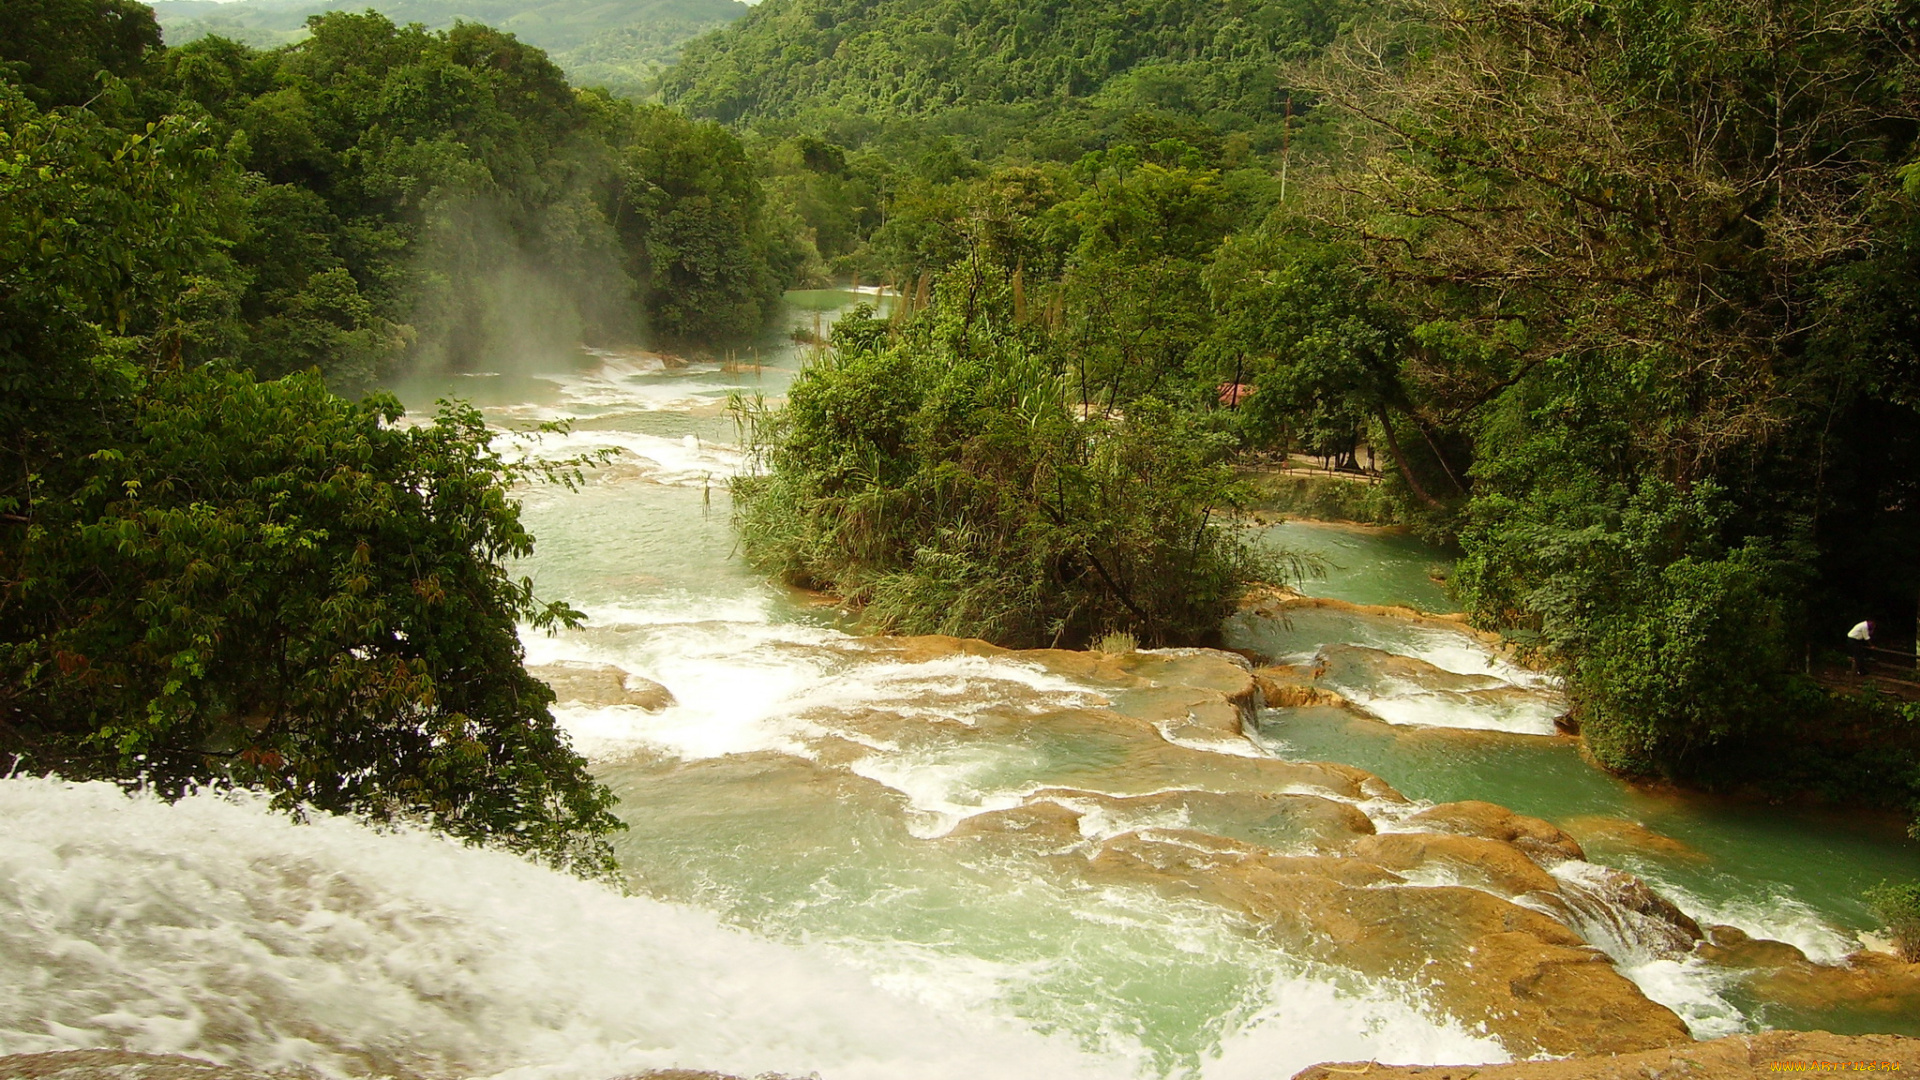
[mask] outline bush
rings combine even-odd
[[[1249,477],[1257,494],[1256,509],[1277,511],[1290,516],[1319,521],[1342,521],[1381,525],[1404,524],[1408,516],[1398,490],[1388,483],[1357,480],[1335,476],[1307,477],[1257,471]]]
[[[1644,775],[1686,775],[1698,770],[1691,757],[1703,749],[1751,739],[1776,722],[1784,685],[1786,625],[1778,592],[1772,587],[1769,563],[1750,548],[1743,548],[1722,559],[1684,557],[1645,576],[1644,591],[1631,603],[1596,618],[1590,643],[1574,662],[1574,693],[1586,742],[1598,760],[1615,770]]]
[[[1527,500],[1498,496],[1476,497],[1454,582],[1475,621],[1536,631],[1547,655],[1565,672],[1583,735],[1595,758],[1610,769],[1636,775],[1699,781],[1720,770],[1728,750],[1762,742],[1782,729],[1795,689],[1789,671],[1790,598],[1799,588],[1795,566],[1759,540],[1725,543],[1727,509],[1719,489],[1704,481],[1687,490],[1650,480],[1632,492],[1594,480]]]
[[[1147,400],[1132,403],[1124,420],[1077,418],[1063,380],[1020,334],[976,322],[955,328],[929,317],[898,338],[865,312],[838,324],[832,349],[799,377],[782,412],[742,405],[739,413],[765,474],[735,480],[738,522],[749,559],[795,584],[831,589],[863,609],[868,625],[888,631],[976,636],[1014,647],[1081,645],[1111,631],[1125,631],[1151,646],[1208,639],[1231,609],[1241,584],[1271,570],[1220,513],[1241,497],[1225,460],[1230,441],[1186,415]]]
[[[1912,963],[1920,963],[1920,884],[1895,884],[1883,883],[1867,891],[1864,898],[1891,934],[1896,948],[1903,960]]]

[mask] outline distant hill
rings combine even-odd
[[[482,23],[514,34],[521,40],[545,50],[576,84],[605,86],[620,93],[637,94],[662,67],[672,63],[686,40],[745,16],[750,9],[738,0],[242,0],[228,4],[205,0],[162,0],[152,3],[168,44],[176,45],[214,34],[266,49],[304,37],[307,16],[331,10],[378,10],[399,24],[417,22],[438,30],[459,21]]]
[[[773,130],[818,132],[850,145],[902,127],[902,122],[974,142],[979,153],[1018,152],[1037,157],[1065,157],[1131,123],[1135,136],[1245,133],[1257,152],[1280,140],[1288,94],[1279,77],[1284,60],[1318,50],[1352,11],[1353,0],[766,0],[744,18],[691,44],[662,80],[665,98],[701,116]]]

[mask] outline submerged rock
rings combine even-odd
[[[1478,888],[1414,883],[1357,853],[1392,841],[1382,837],[1362,838],[1345,857],[1292,856],[1203,834],[1164,834],[1126,834],[1103,843],[1087,869],[1096,879],[1151,883],[1175,895],[1200,898],[1239,912],[1290,953],[1417,986],[1441,1009],[1494,1035],[1516,1056],[1642,1049],[1690,1039],[1684,1023],[1614,969],[1608,957],[1563,923]],[[1550,887],[1550,877],[1530,883]]]
[[[1093,792],[1045,788],[1031,797],[1065,806],[1085,815],[1097,815],[1101,821],[1080,826],[1082,831],[1109,835],[1151,829],[1189,830],[1270,848],[1328,850],[1343,848],[1357,837],[1369,836],[1376,830],[1371,819],[1352,803],[1301,792],[1217,792],[1186,789],[1131,796],[1111,796]]]
[[[110,1049],[90,1049],[0,1056],[0,1080],[309,1080],[314,1074],[301,1070],[269,1072],[223,1066],[205,1060],[173,1054],[150,1054]],[[667,1069],[628,1074],[617,1080],[740,1080],[726,1074],[699,1070]],[[755,1080],[790,1080],[774,1074],[764,1074]]]
[[[1549,864],[1567,860],[1584,860],[1585,854],[1578,842],[1558,827],[1541,819],[1519,814],[1498,805],[1481,801],[1462,801],[1437,805],[1405,819],[1406,824],[1438,832],[1480,837],[1511,844],[1521,852]]]
[[[1649,999],[1565,920],[1542,912],[1572,912],[1551,866],[1583,856],[1578,844],[1551,824],[1486,803],[1448,804],[1406,816],[1407,799],[1377,776],[1349,765],[1285,761],[1258,754],[1244,735],[1244,709],[1268,690],[1241,657],[1199,650],[1113,656],[1045,650],[997,654],[1102,687],[1105,706],[1016,694],[957,723],[932,721],[889,708],[837,713],[818,722],[852,737],[822,756],[853,768],[869,746],[924,753],[937,742],[953,760],[973,760],[968,744],[1074,746],[1099,759],[1099,766],[1064,784],[1031,788],[1016,806],[989,809],[958,820],[940,839],[944,844],[985,845],[998,857],[1037,856],[1070,886],[1091,883],[1151,887],[1170,896],[1213,903],[1294,956],[1413,986],[1435,1007],[1498,1038],[1516,1055],[1643,1049],[1689,1038],[1677,1015]],[[973,652],[963,643],[920,638],[893,647],[918,659]],[[1392,821],[1392,831],[1381,835],[1369,808]]]
[[[149,1054],[110,1049],[89,1049],[0,1056],[0,1080],[262,1080],[271,1074],[219,1065],[208,1061],[179,1055]]]
[[[1550,893],[1558,891],[1558,880],[1510,843],[1480,837],[1425,833],[1390,833],[1366,837],[1354,843],[1350,849],[1355,855],[1404,875],[1417,875],[1422,871],[1456,877],[1459,882],[1510,898],[1541,892]]]
[[[1696,954],[1714,963],[1736,970],[1749,992],[1762,999],[1797,1008],[1822,1009],[1840,1005],[1868,1013],[1908,1016],[1920,1013],[1920,964],[1907,963],[1894,956],[1868,950],[1854,953],[1839,965],[1814,964],[1802,951],[1789,943],[1753,938],[1731,925],[1709,927],[1705,941],[1698,946]]]
[[[1621,818],[1598,815],[1581,815],[1561,820],[1560,825],[1587,849],[1640,853],[1693,862],[1706,862],[1708,856],[1684,842],[1657,832],[1640,823]]]
[[[1422,625],[1458,631],[1504,652],[1511,648],[1499,632],[1472,627],[1464,613],[1428,613],[1408,606],[1367,604],[1330,597],[1308,596],[1290,587],[1268,585],[1248,591],[1239,604],[1240,613],[1269,618],[1284,618],[1291,611],[1328,610],[1377,617],[1413,625]]]
[[[661,684],[629,673],[616,666],[568,662],[528,666],[528,672],[553,688],[558,703],[576,703],[593,706],[633,706],[649,711],[657,711],[674,705],[676,701],[671,692]]]
[[[1700,935],[1686,916],[1630,875],[1587,865],[1581,843],[1552,823],[1480,801],[1417,808],[1376,774],[1338,763],[1288,761],[1262,753],[1246,735],[1249,711],[1278,691],[1312,680],[1312,669],[1254,669],[1238,655],[1200,650],[1108,654],[1054,650],[1009,651],[966,639],[918,637],[861,641],[840,654],[881,671],[850,696],[825,698],[796,714],[804,754],[765,750],[673,765],[675,772],[699,775],[703,803],[737,821],[747,858],[824,858],[849,838],[820,837],[818,851],[760,851],[755,819],[789,819],[819,803],[860,804],[889,826],[853,838],[864,843],[938,843],[974,865],[1020,864],[1054,879],[1069,893],[1093,887],[1143,888],[1218,908],[1222,925],[1239,928],[1295,958],[1409,986],[1426,1006],[1498,1039],[1514,1055],[1636,1051],[1689,1041],[1686,1024],[1613,966],[1622,940],[1656,954],[1687,953]]]

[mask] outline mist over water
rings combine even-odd
[[[411,343],[404,377],[478,371],[528,370],[562,364],[578,353],[580,341],[615,344],[640,340],[645,328],[636,322],[638,286],[626,271],[619,238],[598,207],[584,177],[574,177],[572,189],[536,209],[513,208],[505,198],[481,194],[451,195],[432,202],[410,266],[415,296],[410,322],[420,336]]]

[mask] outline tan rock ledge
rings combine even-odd
[[[1771,1031],[1625,1054],[1583,1055],[1557,1060],[1534,1060],[1494,1066],[1391,1066],[1365,1062],[1315,1065],[1295,1075],[1294,1080],[1348,1080],[1363,1076],[1373,1080],[1674,1080],[1743,1080],[1766,1077],[1772,1080],[1799,1074],[1910,1075],[1920,1069],[1920,1039],[1883,1035],[1843,1036],[1820,1032]]]
[[[528,673],[552,687],[558,703],[574,703],[593,706],[628,705],[651,711],[657,711],[676,704],[673,694],[663,685],[629,673],[616,666],[573,662],[561,662],[552,664],[527,666]]]

